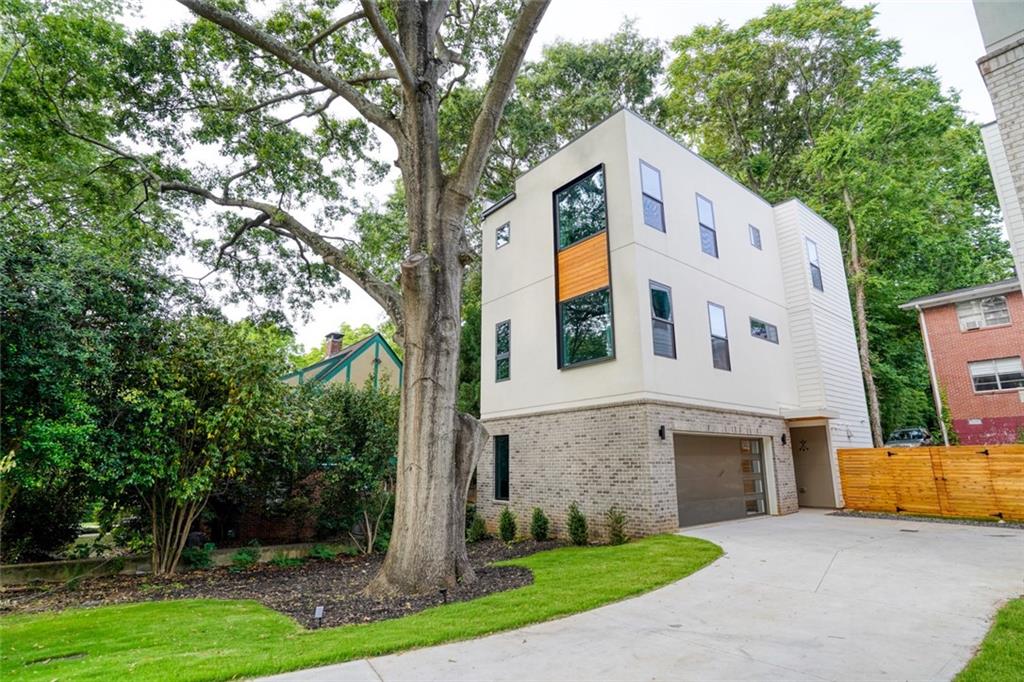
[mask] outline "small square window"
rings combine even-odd
[[[500,248],[508,244],[510,240],[510,223],[506,222],[497,228],[495,234],[496,248]]]
[[[762,242],[760,230],[756,227],[752,225],[748,225],[750,241],[751,245],[757,249],[762,251]]]

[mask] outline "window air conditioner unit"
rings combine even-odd
[[[965,323],[965,329],[967,331],[980,329],[982,325],[979,321],[969,321]]]

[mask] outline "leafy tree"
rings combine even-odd
[[[248,322],[230,324],[210,317],[191,317],[169,325],[160,345],[149,358],[142,384],[122,389],[118,398],[123,408],[121,460],[115,464],[119,476],[108,499],[139,508],[148,520],[152,539],[152,564],[155,575],[174,573],[190,530],[219,484],[232,479],[244,479],[256,466],[256,454],[279,442],[283,419],[281,398],[287,388],[279,379],[287,367],[288,337],[272,326],[258,327]]]
[[[992,226],[996,204],[978,130],[965,121],[954,94],[944,94],[932,70],[900,68],[898,41],[880,39],[872,24],[874,7],[848,8],[836,0],[798,0],[793,7],[776,6],[733,31],[723,24],[700,27],[672,42],[678,54],[670,66],[666,120],[672,130],[696,143],[701,153],[773,202],[797,195],[839,228],[847,266],[873,438],[880,445],[884,427],[935,421],[928,394],[928,379],[914,317],[896,308],[898,303],[921,294],[1005,277],[1009,266],[1008,249]]]

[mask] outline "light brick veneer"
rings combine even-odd
[[[797,511],[797,496],[791,448],[780,441],[787,428],[783,419],[756,415],[685,407],[669,403],[643,401],[487,420],[483,422],[492,436],[509,434],[510,501],[494,501],[493,439],[489,440],[477,470],[477,509],[494,530],[502,507],[509,506],[517,516],[520,533],[527,534],[533,507],[541,507],[551,520],[554,534],[565,536],[568,504],[576,500],[586,517],[594,539],[606,535],[605,513],[614,504],[627,512],[627,530],[633,537],[674,530],[678,527],[672,431],[692,433],[764,437],[773,453],[779,514]],[[657,432],[662,424],[668,430],[664,441]]]

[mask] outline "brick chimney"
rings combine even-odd
[[[325,358],[329,358],[339,354],[342,350],[343,338],[342,334],[338,332],[331,332],[325,336]]]

